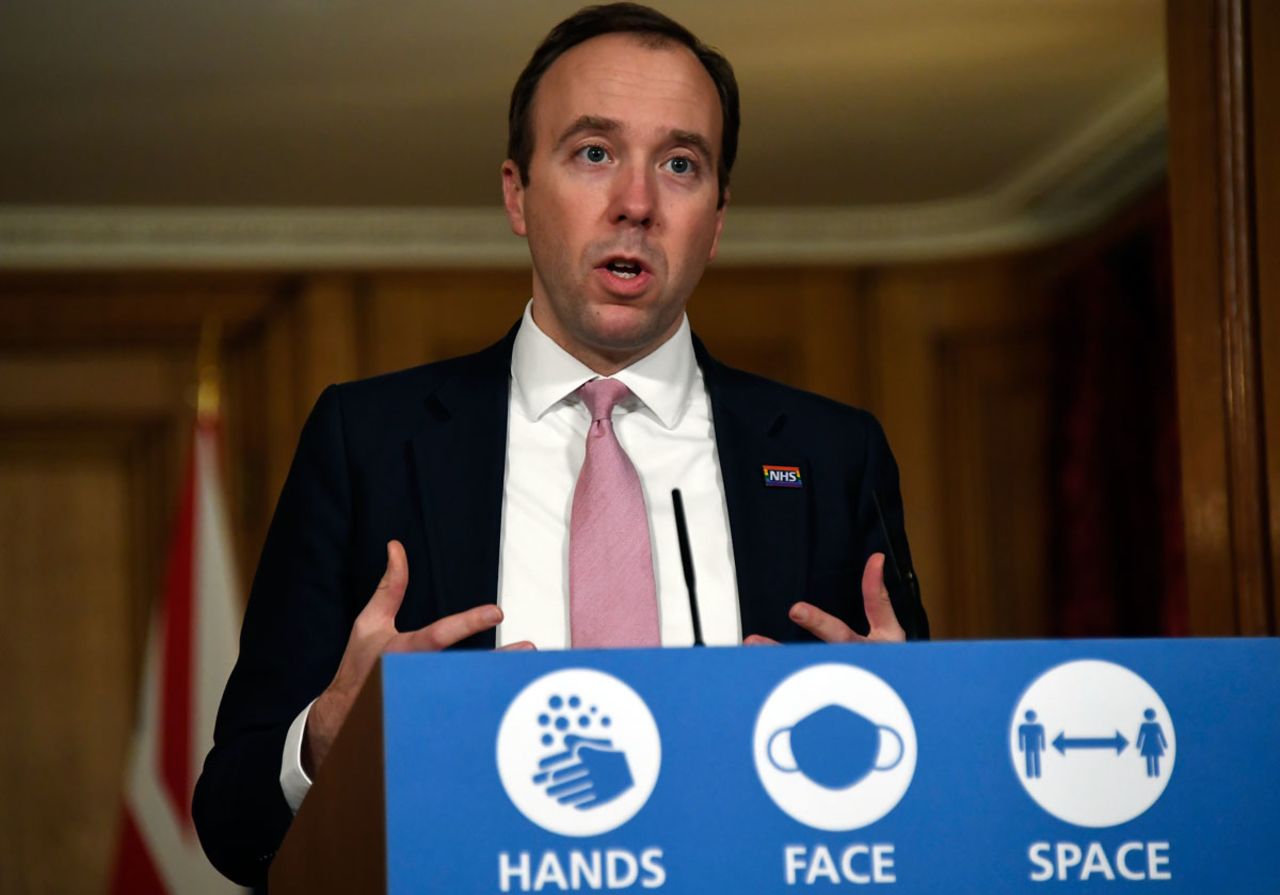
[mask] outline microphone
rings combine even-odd
[[[696,595],[695,579],[686,521],[680,489],[672,489],[672,497],[683,573],[688,593],[694,640],[694,646],[705,646],[702,633],[699,610]]]
[[[909,567],[904,571],[897,559],[892,540],[890,536],[877,491],[873,487],[872,496],[879,524],[887,546],[888,557],[898,578],[907,588],[914,600],[914,605],[920,605],[920,597],[918,581],[913,570]]]

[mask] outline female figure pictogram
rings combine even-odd
[[[1135,745],[1139,752],[1146,760],[1146,772],[1148,777],[1158,777],[1160,773],[1159,768],[1159,760],[1164,753],[1168,745],[1160,724],[1155,721],[1156,712],[1149,708],[1144,711],[1145,722],[1140,726]]]

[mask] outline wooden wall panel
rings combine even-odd
[[[385,275],[372,278],[366,288],[362,311],[367,317],[363,373],[372,375],[478,350],[500,339],[519,318],[530,295],[530,273],[511,271],[485,272],[458,272],[442,271],[408,275]]]
[[[267,446],[265,487],[271,495],[278,494],[284,482],[292,452],[290,445],[296,441],[308,408],[315,395],[308,397],[303,388],[297,336],[296,303],[282,300],[274,306],[264,319],[261,341],[250,350],[260,354],[259,361],[262,379],[256,382],[248,381],[245,386],[263,390],[265,401],[256,423],[266,430]]]
[[[869,277],[866,320],[872,328],[866,336],[877,381],[868,384],[866,402],[883,423],[899,463],[915,565],[936,637],[1032,636],[1044,632],[1043,545],[1034,543],[1045,527],[1043,432],[1048,399],[1046,330],[1049,310],[1045,296],[1011,258],[978,261],[884,270]],[[1018,612],[1007,611],[1011,598],[1023,604]],[[1007,466],[1012,452],[1020,461]]]
[[[739,270],[711,268],[688,307],[691,324],[713,354],[726,363],[852,404],[857,390],[857,353],[852,342],[859,303],[854,272],[842,269],[819,269]]]
[[[299,367],[300,385],[303,394],[317,396],[329,383],[354,379],[360,375],[357,339],[357,283],[347,278],[332,276],[319,276],[306,280],[297,298],[297,321],[295,327],[295,338],[301,350]]]
[[[0,713],[5,720],[0,752],[0,891],[51,893],[99,891],[108,868],[125,747],[132,723],[140,632],[138,623],[146,608],[136,589],[148,577],[138,570],[130,452],[119,433],[84,433],[69,445],[66,430],[9,432],[0,451],[0,578],[5,622],[0,627],[0,676],[5,682]]]
[[[1269,0],[1169,0],[1167,20],[1170,99],[1170,160],[1179,394],[1191,630],[1197,634],[1276,634],[1279,597],[1276,586],[1273,486],[1280,475],[1280,453],[1273,438],[1277,425],[1264,397],[1264,381],[1276,382],[1274,354],[1280,349],[1270,317],[1275,303],[1275,229],[1280,221],[1280,197],[1276,194],[1274,138],[1280,133],[1280,71],[1267,55],[1280,43],[1280,19]]]
[[[995,329],[941,336],[936,346],[935,369],[939,386],[939,414],[947,447],[937,457],[945,490],[936,516],[945,522],[944,542],[946,579],[940,582],[947,610],[939,622],[943,634],[964,637],[1030,637],[1047,631],[1048,558],[1047,477],[1049,353],[1046,339],[1036,334]]]
[[[1272,635],[1280,632],[1280,587],[1273,578],[1280,569],[1280,167],[1275,149],[1280,146],[1280,5],[1273,2],[1254,2],[1251,7],[1252,122],[1255,146],[1262,148],[1257,154],[1253,180],[1255,208],[1262,210],[1256,217],[1257,268],[1256,279],[1259,295],[1267,297],[1258,303],[1258,334],[1262,364],[1262,396],[1269,502],[1270,565],[1273,573],[1271,600]]]
[[[186,385],[184,371],[179,371],[173,357],[157,353],[140,354],[122,350],[64,350],[57,351],[26,352],[8,352],[0,356],[0,381],[5,387],[0,393],[0,414],[8,418],[79,419],[99,417],[135,417],[152,415],[157,405],[180,399]]]
[[[364,321],[365,340],[362,346],[363,372],[370,376],[409,367],[432,359],[429,353],[432,301],[448,301],[437,297],[426,284],[400,277],[383,279],[368,290],[361,316]],[[478,302],[474,299],[458,308],[464,320],[471,320]],[[438,357],[449,356],[441,352]]]
[[[222,318],[227,332],[234,333],[260,318],[278,279],[258,276],[153,273],[104,275],[82,274],[50,275],[6,275],[0,278],[0,346],[30,347],[106,345],[115,347],[193,344],[203,318],[214,309]]]

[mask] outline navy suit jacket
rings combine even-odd
[[[307,421],[268,533],[244,618],[239,655],[218,713],[214,743],[196,788],[192,814],[205,851],[217,869],[242,884],[260,884],[292,818],[278,782],[286,730],[297,714],[329,684],[338,666],[353,622],[384,574],[387,540],[399,539],[408,554],[409,584],[396,624],[407,631],[496,598],[513,329],[504,340],[476,354],[326,389]],[[695,338],[695,349],[709,394],[733,544],[743,631],[787,642],[813,639],[787,618],[790,605],[802,598],[838,616],[863,634],[868,630],[859,589],[862,570],[872,552],[889,552],[872,494],[877,495],[899,567],[911,568],[896,466],[881,428],[869,413],[723,366]],[[886,562],[886,580],[897,617],[911,639],[928,637],[927,619],[918,598]],[[801,469],[802,488],[764,487],[762,465],[792,466]],[[469,638],[463,648],[492,648],[493,630]]]

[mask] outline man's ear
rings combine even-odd
[[[515,162],[509,159],[501,165],[503,194],[505,211],[512,231],[519,236],[527,236],[527,229],[524,213],[524,203],[525,189],[519,169]]]
[[[716,213],[716,219],[714,237],[710,250],[708,260],[708,264],[717,257],[719,243],[723,227],[725,215],[730,201],[730,190],[726,187],[723,200]]]

